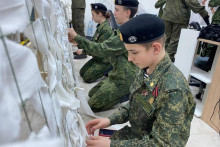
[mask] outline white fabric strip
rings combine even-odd
[[[24,32],[23,31],[28,24],[29,22],[29,17],[26,5],[25,0],[1,0],[0,3],[0,26],[3,32],[3,35],[15,34],[16,32],[16,31],[20,32]]]
[[[40,19],[39,18],[35,21],[34,21],[32,25],[31,24],[25,29],[24,33],[27,38],[28,36],[28,38],[34,46],[35,48],[39,49],[41,53],[47,55],[48,51],[48,45],[45,32]],[[33,24],[33,29],[32,27]]]
[[[12,64],[18,84],[20,90],[22,94],[23,100],[29,98],[39,90],[43,82],[44,83],[41,77],[35,55],[31,52],[31,50],[25,47],[15,43],[5,38],[6,45],[8,49],[10,58],[12,62]],[[3,78],[7,79],[7,82],[3,84],[5,85],[0,86],[0,88],[5,88],[1,86],[6,86],[10,88],[10,91],[14,98],[17,98],[18,102],[20,102],[18,95],[18,91],[16,85],[15,87],[15,82],[10,66],[8,65],[5,72],[8,74]],[[2,40],[0,40],[0,49],[2,58],[0,58],[0,62],[3,63],[9,63],[8,59],[5,52],[5,48],[2,42]]]

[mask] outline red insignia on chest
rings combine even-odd
[[[158,93],[159,91],[157,85],[153,91],[153,95],[156,99],[158,97]]]
[[[142,94],[143,95],[145,96],[149,94],[148,93],[147,91],[143,91]]]

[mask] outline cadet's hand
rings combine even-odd
[[[90,140],[86,140],[87,147],[110,147],[110,144],[111,140],[104,137],[98,136],[92,136],[91,135]]]
[[[79,45],[76,43],[72,43],[72,46],[77,47]]]
[[[77,34],[73,28],[68,28],[68,38],[69,42],[74,43],[75,43],[74,40],[74,39]]]
[[[95,119],[90,121],[86,124],[86,128],[89,135],[92,135],[90,134],[94,135],[94,131],[97,129],[109,127],[110,125],[110,120],[108,118],[104,118],[102,119]]]
[[[84,49],[79,49],[75,52],[79,55],[81,55],[83,50]]]

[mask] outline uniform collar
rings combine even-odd
[[[169,68],[172,63],[168,55],[166,53],[163,59],[162,59],[156,67],[152,74],[150,74],[148,78],[144,79],[144,82],[151,92],[152,91],[153,91],[155,87],[156,87],[158,82],[163,75],[167,70],[167,68]]]
[[[110,23],[106,20],[101,24],[99,24],[96,26],[99,31],[107,24]]]

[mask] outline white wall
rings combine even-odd
[[[108,9],[113,11],[114,13],[114,0],[86,0],[86,5],[85,20],[84,19],[85,26],[85,35],[88,35],[88,27],[89,21],[92,21],[91,10],[90,4],[93,3],[103,3],[107,8]],[[137,14],[147,13],[156,14],[157,16],[158,10],[154,8],[154,5],[157,0],[139,0],[140,5],[139,6],[139,10]],[[94,35],[95,29],[96,31],[96,26],[97,24],[93,22],[93,31],[92,31]]]
[[[93,3],[100,3],[104,4],[107,8],[108,10],[112,10],[113,12],[114,8],[114,4],[113,2],[115,1],[111,0],[86,0],[86,5],[85,18],[84,22],[85,26],[85,34],[87,37],[88,33],[88,29],[89,21],[92,21],[91,9],[90,4]],[[93,35],[96,29],[96,25],[98,25],[93,21],[93,29],[92,33],[93,31],[92,35]]]

